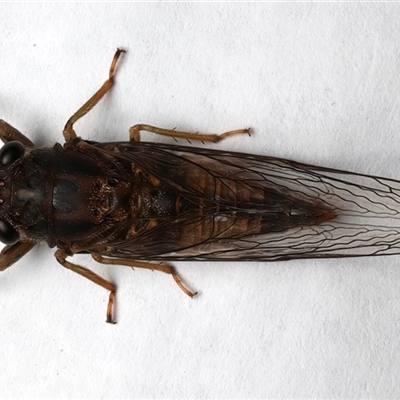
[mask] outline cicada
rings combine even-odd
[[[108,78],[98,91],[68,120],[63,131],[64,145],[56,144],[51,148],[36,148],[31,140],[5,122],[0,120],[0,138],[5,144],[0,151],[0,240],[6,244],[0,255],[0,269],[5,270],[39,243],[45,242],[50,248],[56,248],[55,257],[60,264],[108,290],[107,322],[113,323],[113,306],[116,286],[85,267],[69,262],[67,257],[83,253],[89,254],[100,263],[151,269],[170,274],[182,290],[189,296],[196,294],[185,286],[170,262],[218,260],[247,261],[272,261],[307,258],[350,257],[400,254],[400,181],[303,164],[279,158],[176,145],[140,142],[140,131],[146,131],[181,139],[216,142],[233,135],[250,133],[249,128],[230,131],[220,135],[182,132],[145,125],[136,125],[130,129],[130,141],[107,143],[88,141],[76,136],[73,125],[96,105],[112,86],[118,60],[123,51],[118,49],[112,61]]]

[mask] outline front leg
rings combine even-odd
[[[31,241],[27,241],[23,242],[21,241],[12,245],[8,245],[3,248],[0,254],[0,271],[3,271],[8,268],[16,262],[26,254],[34,247],[36,243]]]
[[[35,147],[33,142],[20,132],[16,129],[3,120],[0,120],[0,140],[4,142],[2,143],[7,143],[11,141],[17,141],[21,143],[26,147],[32,148]]]

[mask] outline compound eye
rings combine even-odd
[[[0,164],[3,166],[7,166],[11,164],[23,156],[24,152],[25,152],[25,148],[22,143],[21,143],[17,141],[10,141],[3,146],[0,151]]]
[[[11,245],[15,243],[19,240],[19,234],[11,224],[7,221],[3,219],[0,219],[0,241],[7,245]]]

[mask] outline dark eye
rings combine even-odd
[[[8,221],[1,219],[0,220],[0,241],[7,245],[11,245],[15,243],[19,240],[19,235],[17,231],[14,228]]]
[[[0,164],[4,166],[7,166],[11,164],[18,159],[24,154],[25,150],[25,148],[22,143],[21,143],[17,141],[10,141],[3,146],[0,151]]]

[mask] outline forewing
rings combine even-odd
[[[92,252],[101,251],[109,256],[151,260],[273,260],[297,258],[354,256],[396,254],[400,253],[400,185],[398,181],[306,165],[275,158],[179,146],[129,142],[97,144],[99,148],[148,172],[184,195],[213,199],[217,195],[219,186],[223,184],[230,200],[235,200],[240,191],[252,191],[259,194],[260,189],[303,201],[311,201],[328,210],[333,210],[338,215],[334,219],[312,225],[299,223],[294,226],[286,227],[259,234],[244,225],[240,233],[222,235],[211,229],[208,236],[203,236],[201,241],[181,242],[179,238],[182,232],[195,232],[207,222],[217,223],[219,218],[227,218],[227,214],[200,215],[184,214],[174,218],[165,218],[151,230],[141,235],[116,241],[108,241],[106,250],[95,246],[87,250]],[[237,225],[237,213],[262,213],[270,215],[274,212],[274,207],[258,207],[264,199],[251,199],[251,206],[237,204],[228,224]],[[123,226],[114,225],[110,230],[126,229],[126,222]],[[204,185],[204,170],[210,178]],[[186,179],[189,166],[191,180]]]

